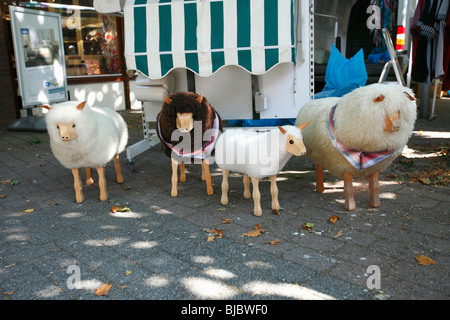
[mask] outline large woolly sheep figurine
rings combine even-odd
[[[191,92],[177,92],[172,94],[168,97],[164,97],[165,101],[157,118],[157,134],[162,144],[164,153],[172,159],[171,197],[177,197],[178,193],[177,187],[178,177],[178,165],[180,168],[180,182],[186,182],[185,169],[185,163],[191,163],[192,159],[197,163],[195,159],[201,160],[202,176],[202,180],[206,182],[208,195],[213,195],[213,190],[211,180],[211,175],[209,169],[209,158],[214,148],[217,138],[223,130],[223,126],[221,117],[202,94],[201,95]],[[195,125],[201,123],[201,127]]]
[[[237,172],[244,174],[244,197],[248,199],[253,197],[254,205],[254,215],[258,216],[262,216],[262,209],[260,203],[259,180],[269,176],[271,182],[272,210],[279,210],[278,191],[276,180],[277,175],[291,157],[293,155],[299,156],[305,154],[306,150],[302,140],[302,135],[301,131],[310,123],[308,122],[296,127],[288,125],[264,132],[259,132],[252,130],[236,129],[226,130],[219,138],[216,144],[215,153],[215,160],[218,167],[222,169],[222,192],[221,203],[224,205],[228,204],[228,176],[230,171]],[[249,186],[251,177],[253,187],[253,191],[251,196]]]
[[[104,170],[105,164],[114,159],[115,170],[117,175],[117,182],[122,184],[123,180],[119,158],[119,154],[125,149],[128,138],[127,125],[121,116],[112,109],[86,106],[86,102],[79,103],[70,101],[51,106],[42,106],[49,110],[45,117],[52,152],[58,161],[65,167],[72,170],[77,203],[81,203],[84,199],[80,174],[80,168],[86,167],[86,184],[90,186],[94,182],[91,175],[91,168],[96,168],[99,176],[100,200],[105,201],[108,197]]]
[[[380,207],[378,174],[386,169],[395,158],[400,155],[412,133],[416,117],[416,105],[413,92],[408,88],[399,85],[377,83],[356,89],[340,98],[330,98],[318,99],[303,106],[298,113],[296,123],[301,123],[308,120],[312,120],[312,125],[308,126],[303,133],[304,142],[307,149],[307,153],[316,167],[316,189],[319,193],[324,191],[323,178],[323,168],[327,169],[331,174],[344,179],[345,208],[350,211],[355,209],[354,192],[352,183],[353,177],[369,177],[370,207]]]

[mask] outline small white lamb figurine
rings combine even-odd
[[[215,148],[215,160],[223,175],[221,204],[225,205],[228,204],[228,176],[230,171],[237,172],[244,174],[244,197],[248,199],[251,197],[249,183],[251,178],[253,187],[254,215],[258,216],[262,216],[262,209],[260,203],[259,180],[269,176],[271,182],[272,210],[279,210],[280,206],[278,200],[278,189],[276,183],[276,178],[281,169],[283,168],[292,155],[300,156],[306,154],[306,149],[303,143],[301,131],[310,123],[306,122],[298,127],[288,125],[264,132],[259,132],[251,130],[235,129],[226,130],[218,139]]]
[[[325,190],[323,182],[323,168],[328,169],[330,174],[344,179],[345,208],[350,211],[356,209],[352,181],[353,177],[370,177],[369,185],[370,193],[370,207],[380,207],[378,174],[387,168],[394,159],[401,154],[413,130],[416,117],[416,105],[413,92],[408,88],[399,85],[377,83],[356,89],[340,98],[325,98],[312,101],[301,108],[298,114],[296,123],[301,123],[307,119],[314,123],[303,131],[303,137],[307,150],[307,155],[316,166],[316,190],[321,193]]]
[[[105,165],[113,159],[118,183],[123,183],[119,154],[125,149],[128,138],[127,126],[124,120],[118,113],[111,109],[85,106],[86,102],[81,103],[69,101],[52,106],[41,106],[49,110],[45,116],[48,133],[50,137],[51,150],[58,161],[65,167],[72,170],[77,203],[84,202],[80,172],[81,167],[86,167],[86,182],[88,186],[94,183],[91,174],[91,167],[96,168],[99,176],[100,200],[105,202],[108,197],[104,169]]]

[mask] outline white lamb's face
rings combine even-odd
[[[297,156],[305,155],[306,153],[306,148],[303,142],[303,140],[300,136],[300,139],[295,138],[292,134],[288,134],[286,141],[285,150],[289,153],[294,155]]]
[[[62,141],[71,141],[77,137],[76,124],[74,123],[58,123],[57,126],[57,130],[58,128],[59,135]]]
[[[75,107],[61,106],[54,108],[45,105],[41,107],[49,110],[49,113],[46,117],[46,121],[48,132],[53,142],[58,143],[65,143],[73,140],[77,138],[77,124],[82,124],[83,122],[82,113],[86,102],[83,102]]]
[[[297,156],[305,155],[307,151],[302,139],[301,130],[302,130],[312,121],[308,121],[300,125],[296,130],[298,130],[298,133],[293,134],[288,132],[285,128],[279,126],[278,128],[282,134],[287,135],[286,137],[285,150],[286,152],[291,154]],[[298,137],[295,136],[297,135]]]

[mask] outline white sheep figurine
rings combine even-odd
[[[128,138],[127,126],[123,118],[112,109],[86,106],[86,102],[81,103],[69,101],[52,106],[42,106],[49,110],[45,117],[47,129],[50,139],[51,150],[58,161],[65,167],[72,170],[77,203],[84,202],[80,172],[81,167],[86,167],[86,182],[88,186],[94,183],[91,173],[91,168],[96,168],[99,176],[100,200],[105,202],[108,197],[104,169],[105,165],[113,159],[118,183],[123,183],[119,154],[125,149]]]
[[[353,177],[369,177],[370,207],[380,207],[378,173],[385,170],[396,157],[400,155],[412,133],[416,117],[416,105],[413,92],[408,88],[395,84],[387,84],[378,83],[358,88],[340,98],[325,98],[312,101],[301,108],[298,114],[296,123],[301,123],[307,120],[311,120],[313,124],[307,127],[303,133],[304,142],[307,149],[307,155],[316,167],[316,190],[324,193],[323,174],[323,168],[328,169],[329,173],[335,176],[343,178],[344,182],[345,208],[350,211],[356,208],[354,197],[353,182]]]
[[[278,174],[285,165],[292,155],[300,156],[306,153],[305,145],[303,144],[301,130],[310,123],[308,122],[296,127],[288,125],[264,132],[258,132],[253,130],[235,129],[226,130],[218,139],[215,148],[215,161],[218,167],[222,169],[222,190],[221,203],[224,205],[228,204],[228,176],[230,171],[242,173],[244,176],[244,197],[248,199],[253,195],[254,207],[254,216],[262,216],[262,210],[260,202],[259,180],[269,176],[271,182],[272,210],[279,210],[280,206],[278,200],[278,190],[276,182],[276,178]],[[250,177],[253,185],[253,194],[250,193]]]

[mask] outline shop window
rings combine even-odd
[[[69,79],[78,77],[112,75],[122,75],[120,59],[120,50],[118,34],[118,17],[108,15],[104,15],[95,11],[92,0],[51,0],[47,2],[21,2],[22,6],[35,8],[39,10],[45,10],[60,13],[63,32],[63,36],[66,70],[66,74]]]

